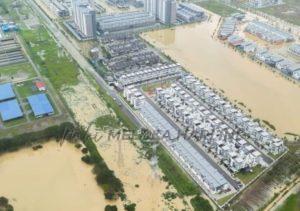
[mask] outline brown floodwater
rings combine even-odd
[[[80,211],[85,210],[90,211],[103,210],[107,203],[104,198],[103,190],[97,185],[91,170],[91,166],[86,165],[80,160],[82,153],[71,144],[65,143],[61,146],[54,141],[45,144],[41,150],[34,151],[30,148],[20,150],[16,152],[1,155],[0,160],[0,196],[8,197],[15,210],[30,211],[40,210],[47,211],[67,211],[65,210]]]
[[[300,134],[300,86],[291,82],[279,75],[241,55],[215,38],[212,38],[219,20],[218,16],[212,16],[209,22],[180,26],[173,29],[166,29],[157,31],[153,31],[142,34],[142,37],[181,64],[186,69],[198,77],[205,80],[207,84],[225,92],[225,96],[229,98],[232,102],[241,102],[245,104],[247,108],[246,110],[251,109],[251,113],[252,117],[268,121],[276,127],[276,133],[283,136],[285,132],[292,132]]]

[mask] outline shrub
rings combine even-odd
[[[213,211],[213,209],[208,200],[207,200],[203,198],[199,195],[196,195],[195,197],[190,200],[192,207],[193,205],[194,211]]]
[[[117,211],[117,209],[118,211],[117,206],[113,205],[108,205],[105,207],[105,211]]]
[[[133,204],[128,204],[126,205],[125,203],[124,208],[126,211],[135,211],[136,205],[135,203],[131,203]]]
[[[85,155],[80,159],[87,164],[92,164],[93,162],[93,161],[89,155]]]

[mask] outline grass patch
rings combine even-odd
[[[12,65],[1,67],[0,68],[0,80],[2,76],[3,77],[8,77],[12,79],[13,79],[19,74],[24,74],[27,76],[25,77],[26,79],[31,78],[36,76],[36,75],[33,68],[29,63],[25,62],[26,63],[23,63]]]
[[[282,206],[281,206],[276,210],[279,211],[298,211],[300,207],[300,192],[298,192],[298,193],[290,195],[285,201]]]
[[[126,127],[130,130],[134,130],[133,131],[137,129],[137,127],[126,114],[122,111],[120,106],[116,103],[112,97],[106,93],[103,89],[99,88],[98,87],[98,91],[104,102],[106,102],[106,106],[114,111],[116,115],[123,124]]]
[[[276,127],[266,120],[262,120],[263,123],[267,125],[267,126],[273,130],[276,130]]]
[[[234,175],[241,180],[244,184],[248,184],[250,182],[263,171],[263,168],[259,166],[255,166],[257,167],[252,168],[252,172],[239,172]]]
[[[55,42],[44,27],[40,27],[39,29],[35,30],[24,30],[20,33],[34,62],[40,67],[41,73],[49,79],[53,85],[57,90],[61,89],[64,85],[70,86],[75,85],[79,82],[77,77],[79,74],[78,68],[75,62],[71,59],[65,55],[63,50],[57,46],[56,42]]]
[[[221,2],[216,0],[209,0],[207,1],[199,2],[195,3],[202,7],[212,12],[224,17],[230,16],[233,13],[242,12],[238,10],[228,6]]]
[[[230,194],[226,196],[217,200],[217,203],[221,206],[225,204],[234,194]]]
[[[34,81],[24,81],[26,82],[19,83],[19,84],[15,86],[15,88],[17,92],[21,98],[25,98],[32,95],[40,93],[39,90],[38,90],[33,82]]]
[[[106,127],[113,128],[117,128],[121,125],[120,124],[117,118],[112,116],[113,115],[106,115],[99,117],[95,120],[95,124],[97,128],[104,129]]]
[[[193,195],[200,194],[200,192],[199,188],[196,183],[191,180],[188,176],[178,165],[162,147],[161,145],[157,150],[158,158],[158,164],[165,176],[165,179],[169,182],[175,187],[179,194],[186,196],[189,196]]]

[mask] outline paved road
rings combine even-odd
[[[52,22],[50,18],[43,12],[39,6],[37,6],[34,0],[26,0],[27,4],[36,11],[38,16],[44,21],[44,24],[53,35],[56,41],[68,51],[68,52],[79,65],[82,69],[89,72],[94,78],[103,90],[115,100],[118,105],[120,105],[122,111],[139,127],[144,127],[144,125],[139,118],[134,112],[130,106],[119,96],[117,92],[109,86],[99,74],[95,71],[93,67],[80,52],[68,38],[59,30],[60,26]]]

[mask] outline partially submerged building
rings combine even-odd
[[[294,37],[290,33],[282,31],[268,24],[258,21],[255,20],[250,22],[245,29],[245,31],[254,35],[260,38],[261,39],[274,44],[278,44],[280,43],[294,41]]]
[[[237,20],[235,18],[229,17],[227,18],[225,18],[219,30],[218,35],[220,39],[226,39],[233,34],[236,28]]]
[[[297,56],[300,56],[300,44],[294,44],[289,47],[289,52]]]

